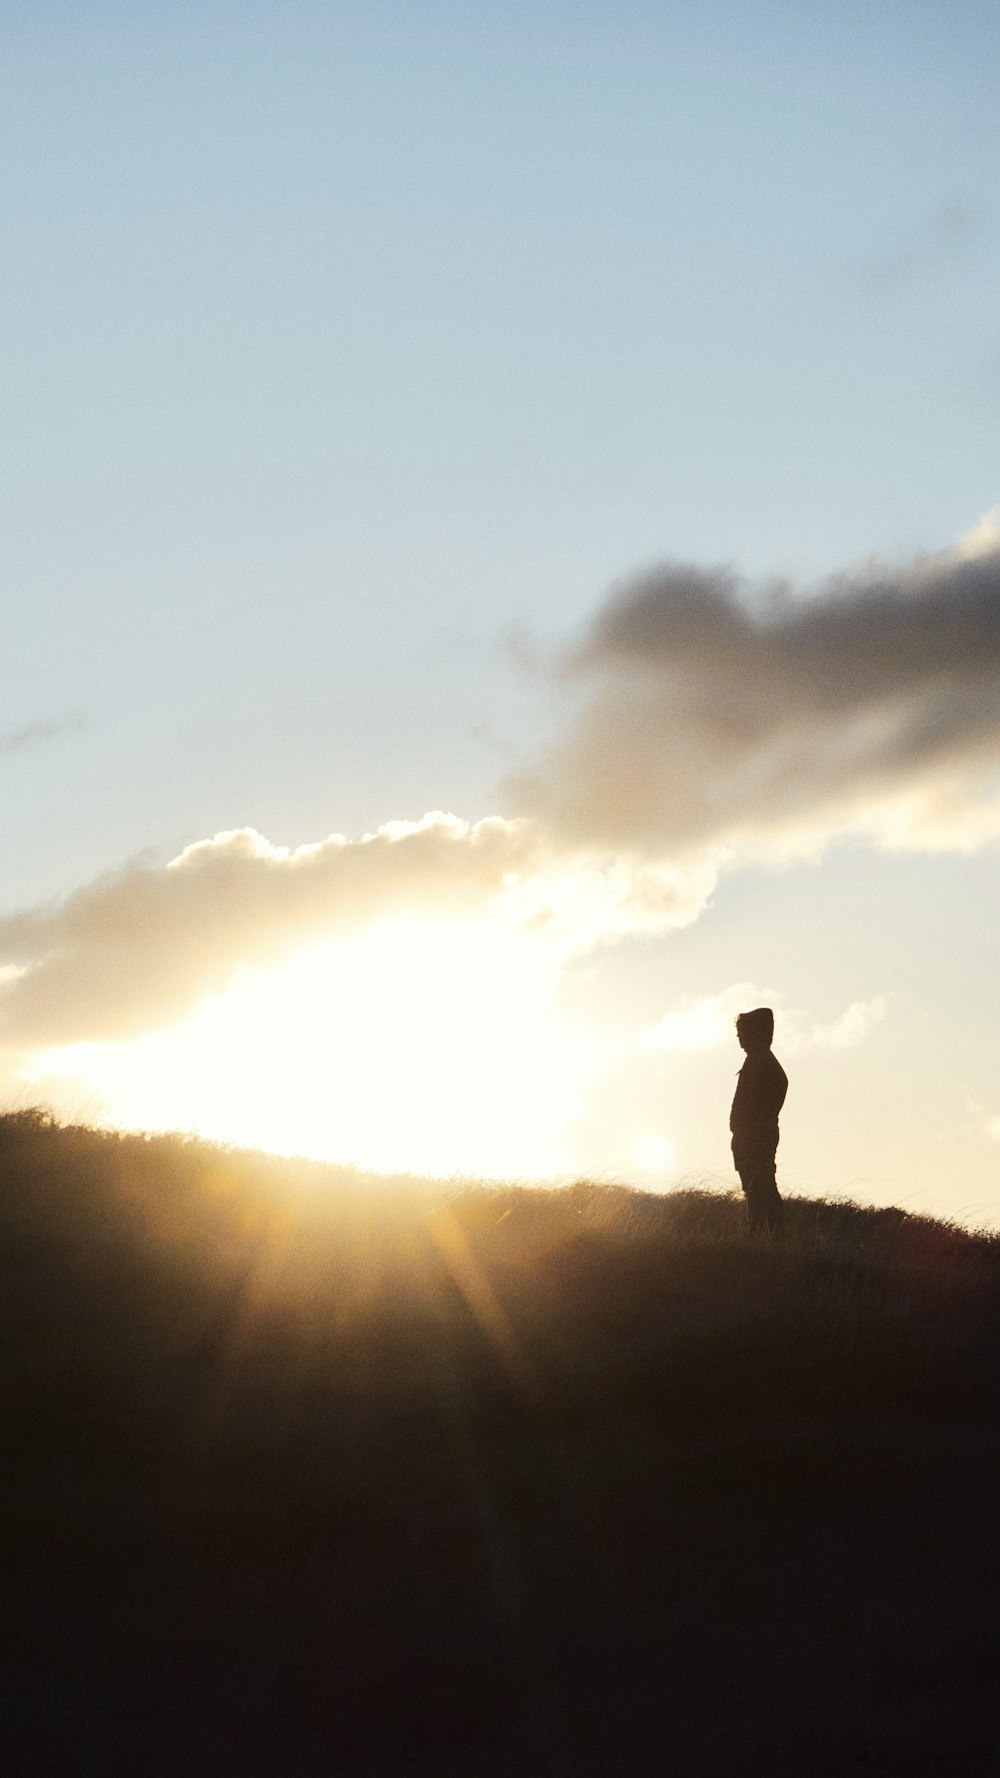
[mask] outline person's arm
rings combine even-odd
[[[752,1069],[748,1058],[744,1063],[739,1073],[730,1114],[730,1131],[737,1138],[744,1137],[753,1121]]]

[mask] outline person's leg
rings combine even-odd
[[[765,1203],[759,1188],[759,1170],[756,1162],[751,1160],[740,1165],[739,1170],[741,1185],[746,1200],[747,1220],[747,1231],[751,1236],[762,1231],[765,1225]]]
[[[784,1231],[784,1205],[775,1181],[772,1180],[765,1211],[765,1215],[768,1229],[775,1238],[782,1238]]]
[[[774,1159],[771,1159],[766,1167],[762,1167],[757,1176],[757,1188],[760,1195],[763,1216],[768,1230],[775,1238],[780,1238],[784,1230],[784,1205],[777,1187]]]
[[[746,1190],[747,1210],[747,1228],[749,1236],[754,1236],[763,1233],[767,1225],[766,1218],[766,1203],[755,1184]]]
[[[750,1200],[748,1187],[752,1177],[752,1170],[748,1169],[742,1156],[734,1155],[734,1161],[740,1181],[741,1189],[745,1199],[748,1231],[750,1227]]]
[[[739,1170],[741,1182],[747,1205],[747,1229],[750,1236],[767,1232],[777,1239],[782,1235],[784,1223],[784,1206],[777,1188],[773,1158],[765,1155],[746,1160]]]

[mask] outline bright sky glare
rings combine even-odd
[[[133,1127],[183,1130],[287,1153],[305,1153],[384,1171],[536,1178],[560,1173],[566,1161],[558,1139],[586,1082],[589,1045],[550,1012],[559,966],[548,947],[499,923],[395,919],[375,926],[363,936],[307,952],[281,971],[247,977],[226,995],[207,1000],[195,1017],[174,1031],[120,1044],[72,1046],[41,1059],[35,1079],[61,1096]]]

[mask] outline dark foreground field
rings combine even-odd
[[[0,1734],[3,1771],[269,1778],[695,1774],[995,1774],[1000,1764],[1000,1444],[1000,1246],[897,1212],[793,1201],[785,1248],[748,1247],[737,1200],[691,1192],[658,1199],[587,1183],[556,1192],[370,1184],[340,1172],[186,1144],[56,1128],[26,1114],[0,1120],[3,1592]]]

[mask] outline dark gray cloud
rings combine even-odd
[[[804,826],[877,827],[878,812],[909,795],[951,820],[982,818],[982,799],[1000,765],[1000,552],[940,557],[895,570],[874,568],[841,577],[805,597],[784,585],[752,586],[728,570],[668,565],[645,574],[612,595],[579,640],[552,665],[552,677],[577,706],[562,735],[531,770],[508,782],[510,805],[537,817],[561,843],[596,843],[677,856],[702,846],[737,847]]]
[[[19,751],[47,741],[65,733],[82,731],[87,725],[87,718],[83,712],[75,712],[58,719],[38,721],[19,728],[0,734],[0,753],[10,753]]]

